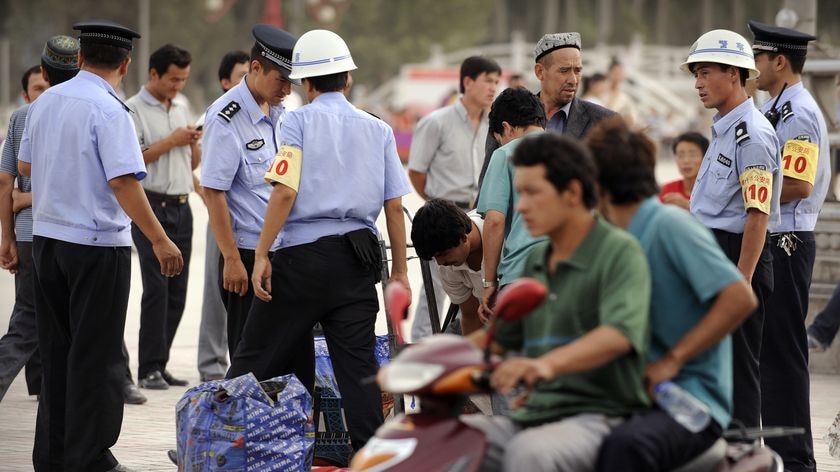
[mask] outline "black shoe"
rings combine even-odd
[[[167,455],[170,460],[173,464],[177,466],[178,465],[177,456],[177,452],[175,449],[171,449],[167,451]]]
[[[123,391],[124,403],[127,404],[141,405],[147,402],[147,399],[133,383],[127,383],[123,387]]]
[[[113,468],[108,471],[109,472],[136,472],[135,469],[132,469],[125,466],[121,464],[118,464]]]
[[[206,382],[220,380],[222,380],[226,377],[222,374],[204,374],[202,375],[201,376],[201,381],[202,383]]]
[[[185,386],[189,385],[189,382],[185,380],[174,378],[166,369],[162,373],[162,377],[165,382],[170,386]]]
[[[140,378],[137,385],[141,388],[156,390],[164,390],[168,389],[169,385],[164,379],[159,371],[152,371],[144,377]]]

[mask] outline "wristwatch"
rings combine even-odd
[[[498,287],[498,281],[496,280],[490,280],[484,279],[483,282],[483,287],[486,288],[494,288]]]

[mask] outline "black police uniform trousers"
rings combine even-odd
[[[248,281],[248,287],[245,295],[241,296],[237,293],[229,291],[224,288],[224,269],[225,263],[223,255],[220,255],[218,267],[219,273],[218,279],[222,301],[227,313],[227,335],[229,352],[232,359],[240,341],[245,324],[249,314],[254,297],[254,293],[251,280],[255,258],[255,250],[238,248],[241,260],[246,270]],[[273,252],[269,252],[269,257],[273,257]]]
[[[810,415],[810,379],[808,367],[808,352],[805,320],[808,310],[809,292],[816,251],[814,233],[810,232],[794,232],[798,240],[796,249],[789,256],[778,244],[780,235],[772,236],[774,288],[767,307],[763,336],[763,346],[760,359],[761,372],[762,422],[764,426],[792,426],[805,428],[804,434],[779,438],[765,439],[766,443],[784,459],[786,470],[794,472],[815,471]]]
[[[678,423],[662,410],[655,408],[648,411],[634,415],[625,422],[612,430],[601,445],[596,465],[596,472],[667,472],[685,464],[708,449],[721,437],[722,427],[712,419],[707,427],[697,433],[693,433]]]
[[[76,244],[43,237],[34,236],[33,251],[36,275],[35,303],[44,378],[38,410],[33,455],[34,471],[100,472],[112,469],[118,463],[109,450],[119,437],[123,415],[123,400],[122,389],[125,373],[125,359],[122,352],[122,345],[129,294],[131,264],[129,247],[99,247]]]
[[[832,344],[840,327],[840,283],[835,288],[833,294],[824,308],[814,319],[812,323],[807,329],[808,334],[824,345],[829,346]]]
[[[363,267],[345,236],[328,236],[311,243],[277,250],[272,258],[271,301],[267,302],[255,298],[238,347],[233,356],[228,378],[251,372],[261,380],[293,372],[312,394],[314,387],[314,349],[312,330],[317,321],[321,323],[340,391],[353,450],[360,449],[384,421],[380,391],[373,379],[379,367],[375,357],[375,337],[374,328],[379,305],[375,287],[376,279],[374,271]]]
[[[765,243],[755,269],[752,280],[752,287],[758,299],[758,308],[732,333],[733,367],[733,421],[739,421],[748,427],[760,427],[761,407],[761,387],[759,362],[762,349],[762,336],[767,304],[773,289],[773,268],[770,235],[765,236]],[[731,261],[737,265],[741,253],[742,234],[713,229],[713,233],[724,252]]]
[[[169,352],[185,308],[193,228],[193,216],[186,197],[168,196],[146,192],[152,210],[168,236],[175,244],[181,252],[184,262],[183,270],[179,275],[172,277],[162,275],[159,261],[155,255],[151,243],[136,225],[132,223],[132,236],[139,258],[143,289],[141,301],[140,328],[138,342],[138,378],[142,378],[155,371],[164,372],[169,359]]]
[[[34,289],[35,277],[34,273],[31,242],[17,242],[18,254],[18,264],[15,276],[15,302],[7,332],[0,339],[0,401],[2,400],[16,376],[25,365],[25,379],[29,395],[38,395],[40,391],[42,378],[40,356],[37,339],[37,327],[34,302]]]

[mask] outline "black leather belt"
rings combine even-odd
[[[154,202],[164,204],[174,204],[183,205],[188,203],[189,198],[189,194],[173,195],[169,195],[145,190],[146,195],[150,202]]]

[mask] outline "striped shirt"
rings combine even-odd
[[[11,175],[17,179],[17,188],[23,192],[31,192],[30,178],[18,174],[17,158],[21,141],[23,134],[29,105],[27,104],[13,112],[9,124],[7,136],[0,161],[0,171]],[[15,228],[16,240],[22,242],[31,242],[33,225],[32,208],[28,207],[15,214]]]

